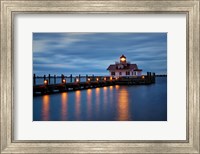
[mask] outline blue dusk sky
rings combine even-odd
[[[53,75],[62,75],[60,74],[69,75],[71,74],[76,75],[80,74],[83,75],[87,74],[90,75],[109,75],[109,72],[106,70],[109,65],[119,61],[119,57],[123,54],[127,57],[127,61],[138,65],[138,68],[143,70],[143,74],[146,74],[146,72],[154,72],[157,74],[167,74],[167,33],[81,33],[73,32],[71,33],[33,33],[33,72],[38,76],[50,74]]]

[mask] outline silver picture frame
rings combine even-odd
[[[106,1],[96,0],[75,1],[71,0],[20,0],[0,0],[1,4],[1,50],[0,55],[1,59],[0,63],[0,95],[1,125],[0,130],[1,140],[1,153],[191,153],[200,153],[199,118],[200,113],[199,110],[199,81],[200,77],[199,52],[199,32],[200,26],[199,21],[200,7],[199,9],[200,0],[186,0],[182,1],[178,0],[147,0],[143,1],[137,0],[129,0],[125,1],[121,0]],[[187,18],[186,47],[187,45],[186,64],[186,96],[187,98],[186,103],[187,107],[186,120],[187,125],[186,128],[187,139],[183,141],[175,140],[171,141],[159,140],[142,140],[138,141],[122,140],[113,141],[107,140],[85,140],[67,141],[53,140],[55,141],[39,140],[35,141],[27,140],[19,141],[14,139],[14,122],[13,111],[15,106],[14,91],[14,61],[13,44],[14,36],[13,32],[15,14],[27,14],[25,13],[39,14],[78,13],[93,13],[97,14],[102,13],[122,13],[131,14],[135,13],[140,14],[162,14],[166,13],[173,14],[186,14]]]

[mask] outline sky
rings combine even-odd
[[[129,62],[133,64],[137,64],[139,69],[143,70],[142,74],[146,74],[146,72],[154,72],[157,74],[167,74],[167,33],[83,33],[72,32],[68,33],[33,33],[33,71],[37,76],[41,76],[49,74],[54,75],[62,75],[60,74],[69,75],[71,74],[76,75],[82,74],[80,75],[109,75],[109,72],[106,70],[110,64],[115,64],[115,62],[119,61],[119,57],[124,54]]]

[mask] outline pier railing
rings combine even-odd
[[[155,73],[147,72],[147,75],[135,76],[119,77],[105,76],[85,75],[86,76],[82,75],[74,76],[71,74],[70,76],[66,76],[63,74],[62,74],[59,76],[53,75],[53,76],[49,74],[47,77],[47,75],[41,76],[36,76],[36,74],[33,75],[33,85],[38,85],[49,84],[47,85],[53,84],[70,83],[82,82],[86,82],[91,81],[91,82],[96,81],[105,81],[116,80],[116,79],[120,81],[121,80],[135,80],[140,79],[153,80],[155,76]],[[154,81],[155,83],[155,80]]]
[[[85,82],[92,81],[90,82],[95,81],[99,80],[98,81],[110,80],[111,78],[114,79],[113,77],[107,76],[100,76],[90,75],[92,76],[87,75],[83,76],[85,75],[72,76],[74,75],[66,76],[62,74],[59,76],[53,75],[53,76],[49,74],[48,76],[44,75],[45,76],[36,76],[34,73],[33,78],[33,85],[40,85],[45,84],[45,80],[49,85],[51,84],[55,84],[68,83]]]

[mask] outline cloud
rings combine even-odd
[[[61,74],[66,72],[66,74],[76,74],[89,73],[108,74],[106,68],[111,64],[116,62],[114,61],[119,61],[119,57],[123,54],[125,54],[128,60],[134,63],[137,63],[139,67],[145,71],[153,70],[157,73],[162,73],[167,71],[167,33],[33,33],[33,72],[42,75],[47,73]],[[151,63],[151,66],[148,64]]]

